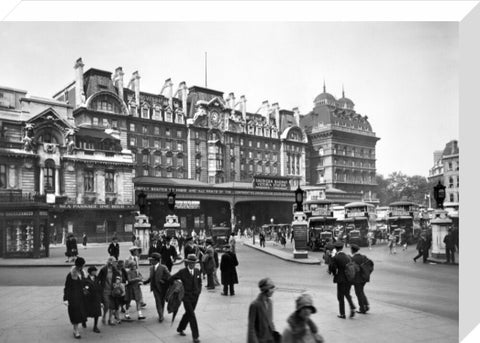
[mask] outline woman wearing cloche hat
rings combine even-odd
[[[296,308],[295,312],[291,314],[287,320],[288,326],[284,331],[282,337],[282,343],[293,343],[308,342],[323,343],[324,341],[322,336],[318,333],[318,329],[314,322],[310,318],[311,314],[316,313],[316,309],[313,304],[313,298],[308,294],[301,294],[296,300]]]

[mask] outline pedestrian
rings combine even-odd
[[[76,241],[72,240],[74,239],[73,234],[69,233],[67,237],[65,242],[66,248],[65,257],[66,255],[67,259],[65,262],[69,262],[74,261],[76,254],[77,248]]]
[[[397,240],[396,236],[392,233],[390,233],[388,240],[388,245],[390,253],[391,254],[396,254],[396,240]]]
[[[372,247],[374,235],[372,231],[370,231],[367,233],[367,237],[369,250],[372,250]]]
[[[65,283],[63,300],[65,305],[68,307],[68,312],[69,318],[73,327],[73,332],[74,338],[78,339],[81,338],[79,330],[79,324],[82,323],[82,326],[86,326],[86,321],[87,315],[84,304],[84,280],[85,278],[83,270],[83,266],[85,265],[85,261],[82,257],[78,257],[75,261],[75,264],[67,275]]]
[[[350,257],[346,255],[343,251],[343,242],[339,241],[335,243],[336,254],[332,258],[332,262],[329,266],[329,272],[334,275],[333,282],[337,284],[337,299],[339,303],[339,311],[340,313],[337,317],[342,319],[346,319],[345,312],[345,304],[344,299],[346,298],[349,304],[350,308],[350,318],[353,318],[355,314],[355,307],[352,300],[350,293],[351,288],[352,284],[348,281],[345,273],[345,269],[346,265],[350,262]]]
[[[138,268],[139,270],[139,262],[141,249],[138,246],[134,245],[133,246],[129,248],[130,255],[127,259],[128,262],[132,264],[135,264],[137,270]],[[141,307],[146,307],[146,304],[143,299],[143,295],[140,288],[140,293],[142,296],[140,301]]]
[[[139,250],[139,256],[142,252],[142,243],[139,237],[136,237],[136,238],[133,245],[137,247]]]
[[[212,245],[212,241],[208,238],[206,241],[207,246],[203,258],[203,264],[207,277],[207,283],[206,288],[211,290],[215,289],[214,277],[213,275],[215,271],[215,267],[214,250]]]
[[[120,274],[121,278],[121,282],[125,285],[125,290],[128,283],[128,275],[127,270],[125,264],[123,260],[118,260],[117,262],[117,266],[116,266]],[[127,297],[126,294],[124,298],[118,299],[120,310],[123,314],[124,313],[126,312],[125,307],[128,306],[129,308],[129,302],[126,301]]]
[[[227,296],[229,290],[231,296],[235,295],[234,284],[238,284],[238,277],[236,269],[238,265],[238,261],[235,253],[231,250],[231,246],[228,245],[224,247],[228,250],[222,255],[220,264],[221,276],[221,282],[223,286],[223,290],[222,295]]]
[[[177,258],[177,249],[172,245],[171,244],[171,237],[166,237],[165,242],[165,244],[161,246],[161,248],[159,252],[161,256],[161,263],[166,266],[169,272],[171,272],[174,262]]]
[[[154,295],[155,302],[158,316],[159,316],[158,320],[160,323],[163,322],[164,318],[165,298],[169,283],[168,282],[171,275],[169,271],[165,265],[161,264],[161,255],[158,253],[152,253],[152,265],[150,268],[150,275],[148,279],[143,282],[144,285],[150,283],[150,288]]]
[[[358,271],[353,282],[355,292],[359,305],[359,309],[358,313],[364,314],[369,311],[369,303],[364,291],[365,284],[370,281],[370,277],[364,273]],[[356,264],[360,266],[368,261],[367,257],[359,253],[359,248],[357,244],[352,244],[351,247],[352,259]]]
[[[136,239],[135,233],[134,235],[132,232],[132,236],[131,239],[132,245],[135,243]]]
[[[117,237],[113,237],[112,240],[112,241],[109,246],[107,251],[109,255],[115,258],[115,260],[118,260],[120,251],[120,249]]]
[[[308,294],[301,294],[296,300],[296,310],[287,319],[288,326],[284,331],[282,337],[282,343],[301,343],[308,342],[323,343],[324,341],[323,337],[318,332],[318,328],[311,318],[311,314],[317,313],[317,311],[313,304],[313,298]]]
[[[259,281],[258,285],[260,289],[260,292],[256,299],[250,304],[249,309],[248,322],[247,343],[274,343],[281,342],[281,335],[275,330],[275,326],[273,320],[273,304],[270,298],[271,298],[274,292],[275,286],[273,282],[270,278],[264,278]]]
[[[281,236],[280,240],[281,244],[283,247],[284,248],[286,248],[286,239],[285,234],[282,233]]]
[[[451,263],[450,262],[454,264],[455,262],[455,238],[453,235],[452,230],[450,227],[447,234],[444,238],[443,243],[445,244],[447,264]]]
[[[88,275],[85,280],[85,301],[86,317],[94,319],[94,323],[93,332],[100,333],[100,331],[98,328],[98,318],[102,315],[101,306],[102,289],[97,277],[97,269],[95,266],[91,266],[87,269]]]
[[[263,230],[260,233],[259,238],[260,242],[260,246],[263,247],[265,247],[265,234]]]
[[[84,231],[82,239],[82,244],[85,250],[86,248],[87,250],[87,242],[88,238],[86,233]]]
[[[121,323],[119,311],[121,306],[123,305],[126,294],[126,290],[125,283],[122,282],[122,276],[118,275],[115,279],[112,290],[112,294],[114,306],[114,316],[116,321],[116,325]]]
[[[103,314],[102,318],[102,322],[105,326],[106,322],[106,317],[108,312],[108,325],[116,325],[118,320],[118,315],[115,311],[115,301],[112,294],[113,286],[116,280],[116,278],[120,276],[120,274],[117,269],[114,265],[115,257],[111,256],[107,260],[106,265],[101,268],[98,275],[99,282],[101,286],[102,292]],[[112,316],[116,317],[117,321],[112,321]]]
[[[405,228],[402,228],[402,230],[400,234],[400,239],[402,247],[402,251],[406,251],[408,247],[407,240],[407,234]]]
[[[200,343],[198,325],[195,313],[195,309],[202,289],[202,280],[200,270],[195,268],[195,264],[199,262],[195,254],[190,254],[184,261],[186,266],[170,277],[169,282],[172,283],[176,280],[181,280],[184,287],[184,292],[183,303],[185,312],[177,328],[177,332],[182,336],[186,336],[184,331],[189,323],[194,343]]]
[[[230,246],[231,251],[235,254],[236,254],[236,245],[235,234],[236,233],[232,232],[229,239],[228,243]]]
[[[423,262],[426,263],[427,263],[428,253],[428,250],[426,255],[423,251],[427,249],[427,244],[426,236],[425,232],[422,232],[420,235],[416,248],[418,252],[418,253],[413,259],[415,263],[417,259],[421,257],[423,257]]]
[[[149,248],[148,253],[148,257],[151,258],[153,253],[161,253],[162,247],[162,245],[159,241],[158,243],[158,238],[152,235],[151,245]]]
[[[190,254],[196,254],[196,250],[193,241],[193,237],[191,236],[187,236],[185,240],[184,252],[184,256],[185,260]]]
[[[217,274],[220,264],[219,266],[219,262],[218,253],[214,247],[214,255],[215,269],[213,275],[214,281],[214,285],[216,286],[220,286],[220,282],[219,282]]]
[[[136,309],[138,317],[138,320],[142,320],[146,318],[141,311],[141,305],[142,295],[140,286],[143,281],[143,277],[140,272],[139,272],[135,263],[128,261],[127,265],[128,267],[127,276],[126,299],[128,303],[126,309],[125,317],[127,320],[131,320],[129,310],[131,301],[134,300],[136,304]]]

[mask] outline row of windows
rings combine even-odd
[[[182,142],[174,141],[153,139],[153,145],[151,138],[130,137],[129,142],[130,147],[136,147],[141,146],[139,147],[146,148],[153,147],[158,149],[163,148],[163,149],[172,150],[172,149],[176,151],[183,152],[185,145],[183,141]]]
[[[248,169],[249,173],[254,171],[254,168],[257,173],[268,174],[272,174],[276,175],[278,172],[278,167],[276,166],[271,166],[267,165],[263,166],[259,164],[254,167],[253,163],[248,165]],[[246,165],[242,163],[240,166],[240,171],[244,172],[246,168]]]
[[[271,128],[259,126],[247,125],[247,130],[248,134],[254,135],[267,137],[270,138],[278,138],[278,132],[275,128]]]
[[[375,164],[373,162],[355,161],[351,160],[353,161],[344,160],[340,159],[341,160],[334,159],[334,165],[340,165],[356,167],[367,168],[375,168]],[[323,165],[323,160],[320,160],[320,165]]]
[[[350,147],[344,146],[334,145],[332,152],[333,154],[337,154],[346,156],[359,157],[365,157],[374,158],[374,149],[367,149]],[[325,148],[321,146],[318,150],[318,152],[319,156],[324,156],[325,154]]]
[[[112,120],[105,118],[93,117],[92,120],[91,124],[96,127],[101,126],[107,128],[119,129],[118,128],[118,121],[116,120]]]
[[[84,191],[87,192],[95,192],[95,174],[93,170],[85,170],[84,173]],[[106,171],[105,174],[105,192],[108,193],[115,193],[115,175],[113,171]]]
[[[352,123],[342,122],[344,121],[339,122],[337,121],[336,120],[335,125],[340,126],[348,127],[353,129],[366,130],[368,131],[369,130],[368,126],[357,125]]]
[[[152,160],[154,164],[157,165],[163,164],[163,163],[168,166],[173,166],[173,161],[175,158],[176,162],[175,166],[180,167],[180,166],[184,166],[184,158],[182,157],[176,157],[176,158],[169,156],[165,156],[162,163],[162,156],[158,155],[141,154],[135,155],[137,154],[133,154],[133,160],[135,163],[139,161],[144,164],[150,164]]]
[[[152,130],[152,126],[142,125],[141,128],[141,133],[146,134],[153,134],[153,135],[170,137],[175,136],[178,138],[183,138],[184,134],[182,130],[175,130],[168,127],[162,128],[162,129],[158,126],[153,126],[153,133]],[[130,132],[140,132],[140,126],[136,127],[135,123],[130,123],[129,128]]]
[[[264,147],[267,150],[271,149],[270,148],[270,146],[272,150],[276,150],[277,148],[277,147],[276,143],[263,142],[265,143],[263,145],[261,141],[256,141],[256,148],[260,148]],[[240,146],[245,146],[245,139],[241,138],[240,141]],[[248,140],[248,147],[253,147],[253,143],[255,143],[251,140]]]
[[[453,177],[449,177],[449,188],[456,188],[454,187],[458,188],[459,186],[459,176],[457,176],[456,179],[456,187],[454,183],[454,179]]]
[[[181,179],[185,178],[186,174],[182,171],[170,170],[152,169],[148,168],[143,168],[142,173],[143,176],[154,176],[159,177],[174,178],[181,178]]]
[[[344,174],[336,173],[335,176],[335,181],[344,182],[368,183],[373,183],[374,179],[374,177],[370,175],[366,176],[367,175],[358,176],[354,176],[351,174]]]
[[[254,151],[248,151],[248,153],[247,155],[249,159],[254,159],[254,155],[257,160],[265,159],[272,160],[272,161],[276,161],[278,160],[278,156],[276,153],[268,152],[262,152],[258,151],[257,150],[256,155]],[[241,158],[245,158],[245,151],[243,150],[240,151],[240,156]]]
[[[129,111],[131,115],[135,117],[139,117],[145,119],[150,119],[160,121],[170,122],[174,122],[180,124],[185,124],[185,118],[181,110],[174,112],[170,109],[164,111],[158,106],[156,106],[152,109],[148,107],[142,107],[138,112],[136,105],[132,102],[129,107]]]

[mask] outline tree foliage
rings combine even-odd
[[[377,193],[381,205],[386,206],[392,202],[404,200],[405,201],[411,201],[421,205],[429,206],[428,199],[425,195],[430,195],[433,202],[433,190],[434,184],[428,181],[426,177],[418,175],[409,176],[399,171],[391,173],[387,178],[380,174],[376,176],[378,186]]]

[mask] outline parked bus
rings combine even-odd
[[[420,213],[419,205],[415,203],[407,201],[399,201],[389,204],[389,214],[387,219],[388,231],[399,237],[398,242],[400,239],[400,235],[405,233],[405,239],[408,245],[417,240],[421,230]]]
[[[360,246],[368,246],[368,240],[367,236],[369,231],[375,232],[377,228],[376,213],[375,206],[371,204],[363,202],[354,202],[345,205],[345,218],[337,221],[343,224],[344,230],[343,235],[346,236],[347,243],[354,243]],[[374,237],[373,243],[374,245],[376,240]]]
[[[333,235],[333,231],[335,227],[336,218],[329,216],[316,216],[308,218],[308,233],[309,237],[308,244],[312,251],[324,249],[325,245],[329,243],[333,243],[335,240]]]

